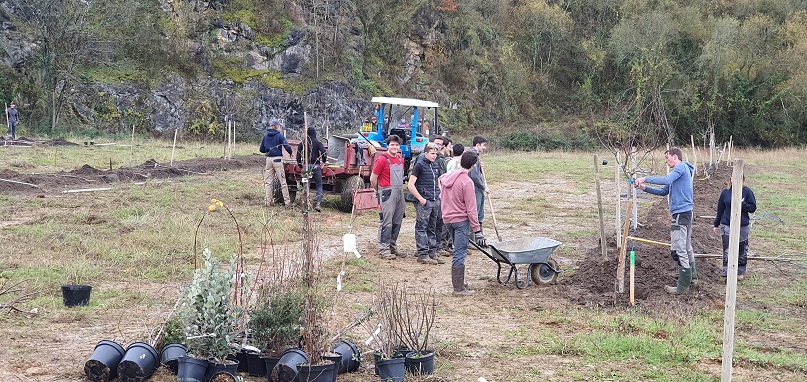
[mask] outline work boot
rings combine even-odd
[[[314,208],[317,212],[321,212],[322,211],[321,206],[321,204],[319,203],[317,203]]]
[[[438,264],[444,264],[445,262],[446,261],[442,259],[436,253],[432,254],[431,254],[428,256]]]
[[[405,258],[408,256],[407,253],[399,251],[398,252],[397,245],[392,243],[390,245],[390,250],[391,254],[400,258]]]
[[[381,253],[379,253],[379,255],[382,259],[389,260],[394,260],[398,257],[397,256],[391,253],[385,252]]]
[[[673,294],[679,294],[684,292],[688,290],[691,284],[692,280],[692,272],[691,268],[684,268],[679,265],[679,274],[677,284],[677,286],[666,286],[665,288],[668,293]]]
[[[451,249],[447,248],[444,248],[440,250],[440,255],[446,257],[451,257],[453,256],[453,252]]]
[[[467,289],[464,283],[465,273],[465,265],[457,267],[452,267],[452,276],[453,296],[469,296],[474,295],[475,292]]]
[[[695,285],[698,284],[696,266],[695,262],[690,263],[691,269],[692,278],[691,285]]]
[[[417,262],[423,264],[430,264],[428,265],[439,264],[435,260],[427,256],[420,256],[417,258]]]
[[[738,274],[737,279],[737,281],[741,281],[744,280],[745,276],[744,274]]]

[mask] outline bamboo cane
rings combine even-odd
[[[617,284],[617,289],[618,293],[624,293],[624,277],[625,263],[626,247],[626,243],[628,236],[628,229],[630,226],[630,222],[631,218],[629,213],[626,213],[626,216],[623,227],[622,243],[619,253],[618,265],[616,278]],[[630,211],[633,205],[633,200],[629,200],[626,211]]]

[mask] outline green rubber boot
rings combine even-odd
[[[679,294],[684,292],[688,290],[691,284],[692,280],[692,268],[684,268],[679,266],[679,274],[678,279],[677,286],[666,286],[665,288],[668,293],[673,294]]]

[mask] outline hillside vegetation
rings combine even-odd
[[[807,135],[807,4],[799,0],[562,0],[558,1],[466,0],[365,1],[343,0],[103,0],[8,0],[2,3],[4,63],[0,71],[0,99],[20,103],[29,131],[55,131],[82,127],[112,132],[128,131],[134,123],[142,133],[178,128],[190,134],[215,137],[222,135],[221,114],[233,112],[256,133],[268,115],[282,114],[299,126],[303,110],[315,118],[350,130],[370,112],[369,97],[382,94],[433,99],[443,104],[443,123],[457,133],[496,129],[504,138],[516,130],[537,147],[588,147],[602,137],[612,137],[637,129],[653,130],[680,142],[705,139],[712,127],[719,141],[732,137],[737,144],[768,147],[805,144]]]

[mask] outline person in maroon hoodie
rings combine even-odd
[[[464,282],[465,276],[465,263],[471,232],[474,232],[475,243],[480,246],[485,246],[485,240],[478,219],[474,184],[468,174],[479,159],[475,153],[467,151],[460,158],[460,169],[446,173],[439,178],[441,190],[442,208],[442,216],[444,223],[449,228],[449,234],[453,237],[454,247],[452,262],[452,283],[454,296],[466,296],[473,295],[474,291],[467,289]]]

